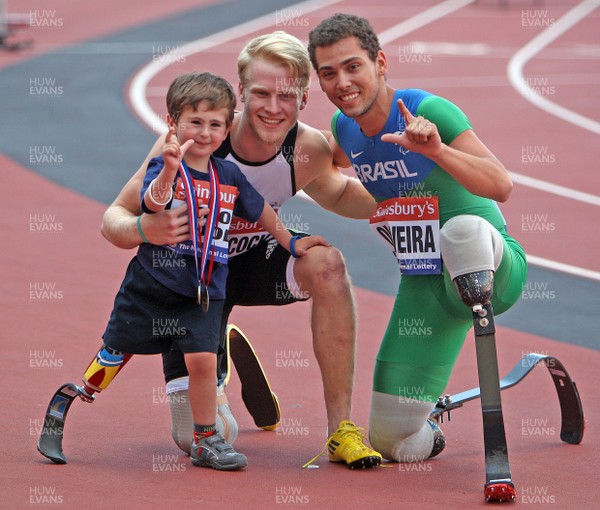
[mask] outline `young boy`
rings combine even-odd
[[[261,224],[294,256],[303,256],[311,246],[327,243],[320,237],[293,237],[280,222],[275,212],[249,183],[235,164],[212,157],[213,151],[220,146],[230,130],[235,108],[235,95],[228,81],[209,73],[190,73],[177,77],[170,86],[167,96],[169,133],[162,148],[162,156],[150,160],[141,194],[142,210],[151,213],[176,205],[178,201],[186,201],[190,213],[206,206],[208,210],[206,225],[197,229],[197,239],[167,246],[143,243],[128,268],[103,338],[109,350],[130,354],[156,354],[169,351],[172,344],[184,352],[185,362],[190,375],[189,397],[194,421],[194,434],[191,450],[191,461],[194,465],[223,470],[241,469],[247,465],[247,457],[235,451],[216,429],[216,363],[227,272],[227,231],[233,215]],[[202,223],[198,216],[190,214],[192,225]]]

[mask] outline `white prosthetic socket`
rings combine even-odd
[[[189,377],[185,376],[169,381],[166,386],[166,392],[170,408],[172,423],[172,427],[171,431],[173,439],[179,448],[189,455],[193,434],[193,419],[191,407],[189,403]],[[219,433],[223,436],[228,443],[232,444],[238,436],[238,425],[230,409],[224,389],[224,385],[217,386],[217,405],[216,428]]]
[[[440,243],[443,262],[453,280],[458,276],[476,272],[489,270],[494,271],[498,268],[502,260],[503,250],[502,236],[489,222],[479,216],[469,215],[460,215],[452,218],[446,222],[440,231]]]
[[[431,455],[434,443],[434,433],[427,420],[435,404],[395,395],[386,394],[373,391],[372,396],[369,429],[369,440],[373,448],[382,454],[385,459],[400,462],[408,462],[423,461]]]

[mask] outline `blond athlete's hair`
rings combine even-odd
[[[277,31],[272,33],[259,36],[251,40],[240,53],[237,64],[238,70],[238,76],[242,85],[246,87],[248,78],[248,68],[253,59],[261,58],[271,63],[287,67],[298,80],[298,86],[304,90],[310,86],[311,64],[307,50],[299,39],[283,31]]]

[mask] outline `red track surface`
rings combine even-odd
[[[289,504],[320,508],[353,508],[397,506],[411,510],[440,504],[447,508],[472,508],[483,504],[484,465],[480,410],[476,401],[457,411],[445,426],[447,449],[439,458],[413,467],[394,464],[368,472],[354,472],[320,458],[320,469],[303,470],[299,467],[321,449],[326,438],[319,371],[311,349],[307,304],[272,309],[235,309],[233,319],[253,340],[281,402],[283,422],[278,432],[256,431],[243,406],[235,376],[228,392],[241,429],[236,446],[249,457],[249,467],[244,472],[222,473],[192,467],[171,440],[159,357],[135,357],[115,382],[92,406],[74,402],[66,429],[65,451],[70,461],[66,466],[52,465],[36,452],[35,445],[50,393],[66,380],[76,382],[96,349],[130,253],[116,249],[103,240],[98,231],[104,206],[71,192],[0,156],[3,172],[0,201],[9,213],[1,218],[2,248],[1,252],[4,365],[0,378],[3,396],[2,489],[0,508],[23,508],[44,503],[66,508],[105,508],[111,506],[134,508],[278,508]],[[467,111],[480,135],[512,170],[598,195],[599,185],[593,169],[597,158],[593,150],[572,150],[597,145],[597,136],[536,110],[509,86],[504,73],[509,55],[536,34],[519,26],[520,11],[497,11],[492,2],[481,2],[477,10],[462,10],[385,47],[391,56],[412,41],[480,42],[511,49],[495,59],[469,60],[432,54],[431,65],[392,65],[390,79],[396,86],[421,86],[450,97]],[[596,440],[600,413],[593,404],[600,353],[499,327],[500,372],[504,374],[528,351],[551,353],[563,361],[578,384],[589,424],[582,446],[561,444],[558,403],[548,374],[540,368],[517,388],[503,393],[511,465],[520,504],[532,508],[597,509],[593,490],[600,452]],[[583,242],[596,227],[597,208],[517,185],[509,203],[502,207],[509,223],[518,229],[524,214],[548,214],[557,234],[514,232],[530,253],[599,271],[600,263]],[[181,0],[166,4],[153,1],[138,9],[114,0],[84,6],[61,0],[51,6],[69,21],[61,31],[34,32],[38,51],[95,37],[199,4]],[[364,427],[367,423],[374,357],[392,305],[392,298],[355,288],[361,318],[353,418]],[[425,8],[417,3],[394,18],[381,13],[398,11],[397,2],[380,1],[377,10],[347,1],[306,16],[310,26],[288,30],[303,38],[318,19],[343,10],[370,17],[379,32]],[[235,83],[233,63],[242,39],[203,55],[186,59],[186,66],[215,69]],[[447,391],[456,392],[478,385],[472,337],[468,338]],[[556,93],[554,100],[598,120],[598,102],[589,102],[590,88],[578,83]],[[597,17],[556,41],[556,48],[593,43],[597,40]],[[304,121],[325,127],[329,108],[315,84],[309,108],[301,115]],[[568,61],[539,59],[531,63],[532,72],[551,76],[574,73]],[[553,165],[524,164],[521,157],[523,146],[547,147],[558,163]],[[47,211],[52,211],[55,233],[36,232],[31,224]],[[151,87],[164,87],[181,68],[169,68],[151,83]],[[2,54],[1,66],[34,53]],[[19,10],[48,9],[47,3],[28,1]],[[37,296],[44,284],[53,284],[51,300]],[[281,359],[301,359],[300,368],[283,368]],[[492,87],[464,86],[494,76]],[[553,15],[559,17],[567,8],[547,1]],[[451,78],[464,76],[462,84]]]

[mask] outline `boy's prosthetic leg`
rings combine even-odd
[[[105,345],[104,344],[84,373],[83,378],[83,386],[81,390],[80,398],[87,402],[92,402],[94,398],[93,393],[100,392],[108,386],[119,372],[126,364],[133,355],[117,351]]]
[[[103,345],[86,370],[83,377],[83,386],[78,386],[72,383],[67,383],[61,386],[55,393],[49,403],[44,420],[44,423],[37,447],[39,452],[57,464],[67,464],[67,459],[62,450],[62,444],[64,425],[70,406],[78,395],[85,402],[92,403],[95,398],[94,393],[104,390],[130,359],[132,354],[119,352],[112,349],[103,344]]]

